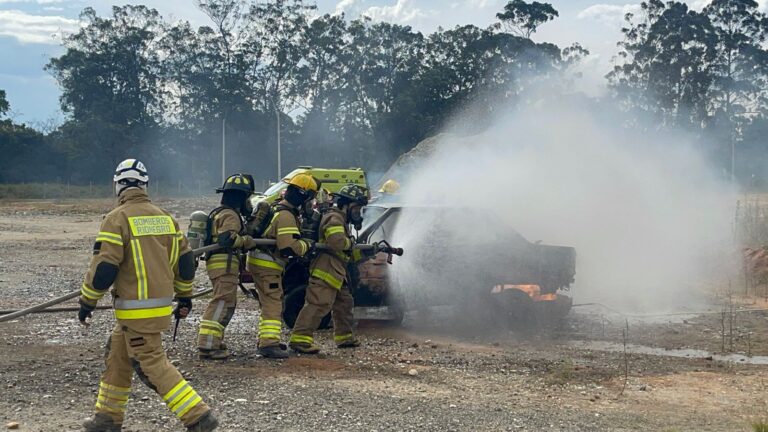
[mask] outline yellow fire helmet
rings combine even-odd
[[[381,193],[390,194],[390,195],[398,193],[400,189],[400,184],[396,181],[392,179],[389,179],[384,183],[379,191]]]
[[[319,189],[320,183],[316,178],[309,174],[301,173],[296,175],[290,179],[285,181],[287,184],[292,185],[304,191],[308,191],[310,192],[317,193]]]

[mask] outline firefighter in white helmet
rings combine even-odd
[[[134,372],[150,388],[159,394],[172,412],[182,421],[189,431],[212,431],[219,425],[209,407],[169,361],[162,346],[161,332],[169,327],[172,315],[184,319],[191,309],[192,280],[195,274],[194,258],[186,238],[180,230],[177,221],[168,213],[152,204],[146,191],[149,179],[145,165],[135,159],[128,159],[118,164],[113,178],[115,191],[119,204],[103,220],[93,248],[93,256],[81,290],[78,320],[86,326],[98,302],[112,286],[116,323],[106,347],[106,369],[101,378],[95,409],[96,415],[84,423],[85,432],[120,431],[131,390],[131,382]],[[176,309],[171,308],[174,295],[178,302]]]

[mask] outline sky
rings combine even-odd
[[[91,6],[101,14],[108,14],[112,5],[143,4],[157,9],[167,20],[187,20],[196,25],[208,25],[207,18],[196,8],[194,0],[154,0],[132,1],[94,0],[0,0],[0,89],[6,90],[12,109],[12,117],[17,121],[35,125],[50,121],[62,122],[64,117],[59,108],[58,99],[60,91],[53,77],[43,69],[49,58],[63,53],[60,43],[63,35],[76,31],[79,26],[78,15],[83,8]],[[599,92],[604,83],[602,76],[610,70],[625,12],[637,10],[640,0],[549,0],[561,15],[555,21],[545,24],[532,38],[538,42],[551,42],[563,47],[578,41],[592,53],[584,62],[585,77],[582,86],[588,92]],[[344,13],[351,18],[366,15],[374,19],[408,25],[424,33],[434,32],[438,27],[451,28],[457,25],[472,24],[484,27],[495,22],[495,14],[501,10],[508,0],[317,0],[319,13]],[[701,9],[709,0],[687,0],[691,6]],[[768,0],[760,0],[761,6],[765,11]]]

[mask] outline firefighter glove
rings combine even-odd
[[[314,240],[307,238],[303,238],[302,241],[304,241],[306,243],[307,247],[307,252],[308,252],[312,251],[315,247],[316,243]]]
[[[217,244],[222,247],[226,248],[230,248],[234,246],[237,235],[230,231],[222,233],[218,235]]]
[[[177,305],[173,312],[174,317],[177,319],[183,319],[187,317],[189,313],[192,309],[192,299],[187,297],[183,297],[181,298],[177,298]]]
[[[86,303],[81,300],[79,301],[80,307],[78,314],[78,319],[82,325],[88,325],[86,320],[92,317],[92,312],[95,308],[95,306]]]

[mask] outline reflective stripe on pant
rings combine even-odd
[[[213,291],[213,297],[204,312],[201,320],[198,339],[198,347],[202,349],[219,349],[224,338],[225,330],[234,313],[237,303],[237,293],[239,280],[239,276],[234,274],[225,274],[212,279]]]
[[[96,412],[108,415],[117,423],[122,424],[126,405],[130,394],[131,378],[134,372],[138,373],[140,380],[162,396],[169,407],[185,425],[191,425],[198,421],[210,409],[186,382],[178,371],[168,360],[163,349],[160,333],[147,334],[135,332],[117,323],[107,343],[106,369],[102,375],[96,405]],[[184,397],[174,396],[171,391],[186,384]]]
[[[353,316],[354,300],[345,283],[340,289],[336,289],[327,283],[315,277],[311,277],[307,291],[305,303],[297,318],[290,341],[294,343],[313,343],[313,336],[324,316],[331,312],[333,317],[336,344],[345,340],[353,338]]]
[[[261,311],[259,323],[259,336],[258,347],[265,347],[278,345],[281,339],[283,304],[282,272],[258,267],[254,267],[249,264],[249,271],[251,271],[259,298]]]

